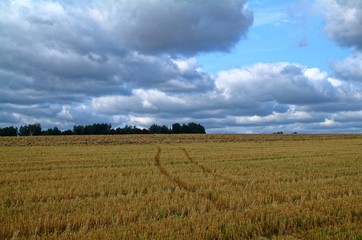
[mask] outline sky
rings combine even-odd
[[[63,130],[72,129],[74,125],[84,125],[96,123],[111,123],[114,128],[129,125],[146,128],[154,123],[169,126],[176,122],[183,123],[196,122],[205,126],[207,133],[269,133],[282,131],[286,133],[361,133],[362,127],[362,1],[357,0],[139,0],[2,0],[0,4],[0,99],[0,127],[17,126],[41,122],[43,129],[57,127]]]

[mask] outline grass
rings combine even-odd
[[[362,135],[153,135],[135,136],[89,136],[0,138],[0,239],[189,239],[362,239]]]

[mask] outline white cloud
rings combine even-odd
[[[328,36],[342,46],[353,48],[354,50],[353,54],[342,60],[331,62],[331,68],[334,72],[334,76],[330,76],[329,80],[333,85],[341,90],[343,89],[345,95],[354,96],[355,99],[360,98],[360,92],[362,88],[361,84],[362,80],[362,27],[361,29],[362,21],[362,1],[356,0],[348,0],[344,1],[334,0],[316,0],[316,6],[320,13],[325,18],[326,22],[325,30]]]
[[[328,76],[328,80],[332,85],[333,87],[337,88],[343,85],[343,82],[335,78],[329,77]]]
[[[69,120],[73,120],[73,116],[70,111],[70,106],[68,106],[64,105],[63,107],[62,105],[62,109],[58,114],[58,116],[63,119]]]
[[[256,8],[254,12],[254,22],[253,27],[259,27],[267,25],[277,26],[287,21],[286,9],[282,7],[274,6],[275,7],[265,8],[264,6],[260,6]]]
[[[129,118],[129,122],[134,124],[135,125],[142,127],[147,128],[152,124],[156,122],[156,120],[154,118],[150,117],[144,117],[130,116]]]
[[[194,71],[194,69],[198,69],[197,61],[196,58],[192,57],[194,58],[182,59],[176,59],[172,60],[176,65],[180,71],[182,73],[186,73],[192,71]]]
[[[349,81],[357,81],[362,82],[362,52],[355,52],[355,53],[340,61],[337,61],[332,64],[332,68],[337,77],[344,80]]]
[[[290,104],[303,104],[311,102],[321,102],[334,97],[334,89],[327,79],[327,74],[322,72],[318,69],[308,69],[300,65],[287,63],[275,63],[271,64],[259,63],[252,66],[220,72],[217,77],[216,82],[216,86],[221,92],[226,99],[232,99],[255,102],[275,101],[279,103]]]
[[[336,124],[334,120],[332,119],[330,119],[326,118],[324,122],[321,123],[321,126],[330,127],[335,125]]]
[[[235,117],[235,119],[236,123],[241,124],[247,124],[256,125],[269,124],[267,125],[274,124],[289,123],[306,122],[312,120],[313,120],[313,115],[309,113],[300,111],[294,111],[292,107],[287,111],[289,112],[281,113],[273,112],[272,114],[264,116],[256,116],[258,115],[251,116]]]
[[[138,113],[143,113],[164,111],[175,112],[183,108],[187,108],[189,103],[185,100],[180,97],[170,95],[155,89],[148,90],[140,89],[136,89],[132,91],[132,96],[105,96],[92,99],[92,106],[96,111],[104,113],[112,113],[121,112],[125,113],[129,112]]]
[[[358,0],[347,0],[343,1],[335,0],[317,0],[317,7],[325,18],[326,22],[325,30],[330,38],[334,39],[338,43],[343,46],[351,46],[361,50],[362,48],[362,27],[361,29],[362,21],[362,1]]]
[[[318,81],[326,80],[328,78],[328,74],[325,72],[320,71],[320,69],[316,68],[309,68],[304,71],[304,75],[309,79],[311,80]]]

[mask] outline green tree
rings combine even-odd
[[[31,124],[23,126],[22,125],[19,129],[19,135],[22,136],[36,136],[41,135],[42,132],[40,123],[34,123],[36,124]]]
[[[181,127],[180,123],[174,123],[172,126],[172,132],[175,134],[180,134],[181,132]]]
[[[52,128],[50,128],[45,131],[42,132],[42,135],[60,135],[63,133],[56,127]]]
[[[183,124],[181,127],[181,133],[189,133],[189,129],[188,125]]]
[[[84,130],[84,126],[78,125],[80,126],[75,125],[73,128],[73,134],[78,135],[84,135],[85,131]]]
[[[169,134],[171,132],[169,128],[167,126],[163,125],[160,129],[160,133],[163,134]]]
[[[73,135],[73,131],[71,130],[66,130],[61,133],[63,135]]]
[[[206,133],[205,129],[202,125],[195,123],[191,122],[193,123],[189,123],[188,125],[188,129],[189,133],[202,134]]]
[[[0,136],[17,136],[18,132],[18,129],[16,127],[10,126],[11,127],[0,128]]]
[[[154,124],[152,125],[151,125],[149,129],[149,133],[154,134],[167,134],[171,133],[171,130],[166,126],[165,125],[161,126]]]
[[[152,124],[149,129],[149,132],[152,134],[160,134],[161,132],[161,127],[155,124]]]

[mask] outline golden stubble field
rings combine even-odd
[[[274,239],[362,239],[362,135],[133,135],[129,136],[7,137],[0,138],[0,239]]]

